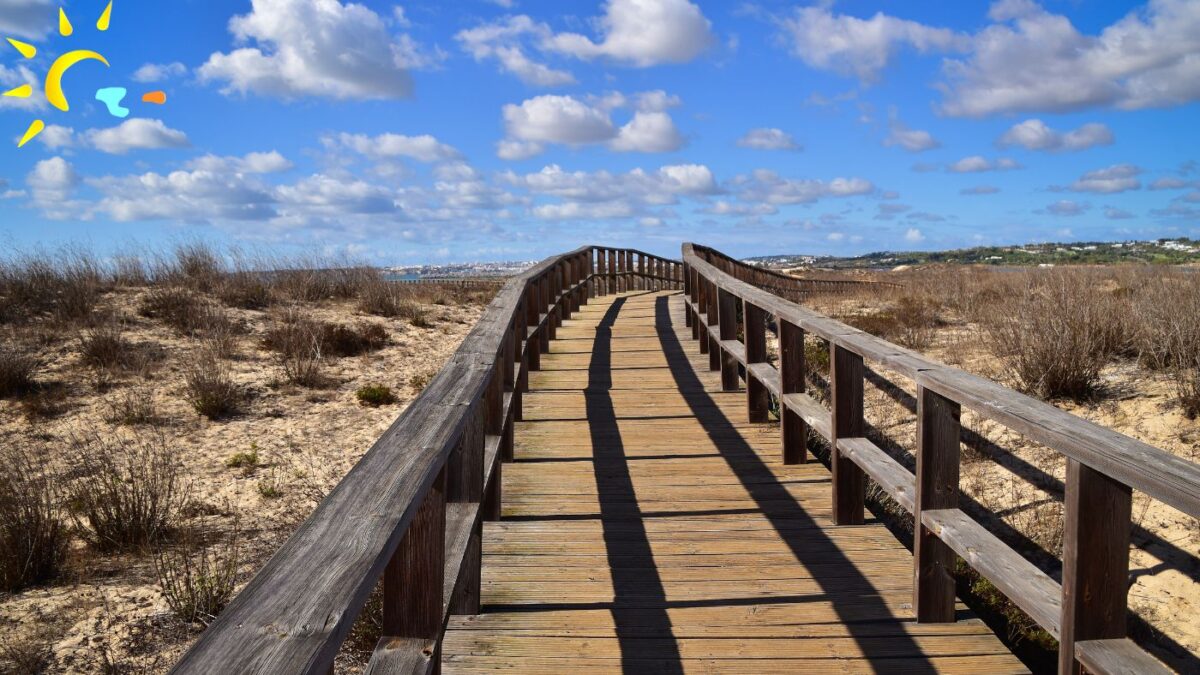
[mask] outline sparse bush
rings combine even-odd
[[[31,632],[4,636],[0,641],[0,673],[16,675],[39,675],[48,672],[53,661],[53,634],[49,629],[37,627]]]
[[[1187,417],[1194,418],[1200,415],[1200,279],[1194,274],[1175,274],[1161,273],[1142,286],[1134,302],[1138,328],[1137,337],[1139,361],[1148,368],[1168,372],[1173,382],[1177,397]]]
[[[260,496],[264,499],[270,500],[279,498],[283,495],[281,487],[277,480],[267,479],[263,479],[256,484],[256,488]]]
[[[320,386],[324,381],[321,368],[323,359],[324,344],[323,340],[324,332],[320,324],[298,309],[292,308],[283,313],[277,322],[266,334],[263,345],[277,353],[278,361],[288,382],[301,386],[312,387]]]
[[[117,393],[105,401],[109,411],[105,418],[109,423],[128,426],[148,424],[156,424],[159,419],[151,390],[143,387],[131,387]]]
[[[22,352],[10,345],[0,345],[0,397],[22,396],[31,392],[35,389],[34,373],[38,366],[37,358]]]
[[[1092,395],[1099,381],[1100,370],[1117,354],[1121,352],[1128,341],[1126,324],[1119,319],[1124,309],[1117,298],[1097,290],[1066,273],[1055,272],[1033,277],[1027,286],[982,314],[979,319],[990,347],[1001,360],[1022,389],[1043,398],[1066,397],[1080,399]]]
[[[234,382],[228,369],[218,358],[211,354],[202,354],[186,372],[186,398],[198,414],[212,420],[223,419],[238,412],[243,400],[243,393],[240,387]]]
[[[400,316],[403,308],[404,301],[400,296],[395,284],[378,279],[366,284],[360,289],[359,302],[359,310],[365,313],[388,318],[394,318]]]
[[[217,293],[222,302],[228,306],[250,310],[261,310],[271,305],[274,299],[271,289],[267,284],[262,275],[254,272],[243,271],[230,274],[223,279]]]
[[[361,388],[356,392],[356,397],[360,404],[365,406],[376,407],[393,404],[398,400],[390,388],[382,385],[369,385]]]
[[[195,329],[197,316],[200,312],[204,303],[203,299],[190,290],[173,286],[152,288],[141,300],[138,311],[141,316],[157,319],[183,333],[190,333]]]
[[[250,451],[238,452],[229,457],[225,462],[225,466],[229,468],[238,468],[242,469],[244,473],[249,474],[259,467],[260,463],[260,458],[256,447],[252,446]]]
[[[936,303],[929,298],[910,295],[903,295],[891,306],[884,310],[870,314],[848,316],[841,318],[844,322],[865,332],[915,350],[925,350],[932,341],[937,328],[943,324],[938,312]]]
[[[179,547],[159,549],[155,559],[155,568],[159,586],[168,605],[177,618],[187,623],[209,625],[233,597],[240,558],[239,544],[240,528],[235,525],[234,529],[220,545],[204,546],[195,534],[185,537]]]
[[[321,325],[321,341],[329,355],[344,357],[350,357],[381,349],[388,343],[388,335],[386,330],[383,326],[373,323],[363,322],[354,327],[339,324],[325,323]]]
[[[121,325],[114,321],[107,321],[85,331],[82,336],[80,349],[82,362],[86,365],[98,369],[115,370],[125,367],[129,361],[132,352],[130,343],[125,339]]]
[[[13,443],[0,450],[0,591],[14,592],[22,588],[51,580],[58,575],[67,554],[68,533],[58,514],[60,491],[59,477],[40,461],[29,447]]]
[[[78,473],[72,487],[71,510],[85,537],[98,549],[104,551],[135,549],[163,541],[175,532],[181,513],[188,500],[188,486],[181,475],[180,455],[174,444],[161,431],[133,437],[89,435],[73,438],[70,459]]]
[[[175,274],[190,287],[195,288],[203,292],[212,292],[224,275],[224,264],[220,257],[212,246],[202,242],[193,242],[179,245],[175,248],[174,255],[175,261]]]
[[[409,378],[409,386],[417,392],[420,393],[425,389],[432,380],[436,373],[427,371],[415,374]]]
[[[88,318],[105,288],[100,265],[92,255],[69,247],[54,257],[36,255],[7,260],[0,264],[0,320],[11,321],[25,320],[41,315],[49,315],[60,321],[71,321]]]

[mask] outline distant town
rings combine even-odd
[[[385,272],[390,276],[397,279],[504,277],[516,275],[534,265],[538,261],[508,261],[506,262],[480,262],[394,267],[385,268]]]

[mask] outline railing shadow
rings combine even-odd
[[[886,653],[879,649],[878,632],[869,633],[859,619],[859,607],[874,602],[873,613],[888,616],[888,609],[875,597],[878,592],[868,578],[861,574],[855,564],[819,527],[811,515],[801,506],[720,410],[691,365],[671,317],[668,296],[656,300],[656,330],[670,370],[681,394],[708,435],[721,440],[715,444],[730,469],[759,506],[763,515],[790,549],[797,562],[812,570],[831,569],[822,565],[808,564],[814,552],[820,551],[823,561],[834,561],[837,577],[826,577],[814,571],[813,580],[830,596],[854,596],[856,605],[854,613],[834,601],[833,608],[866,659],[881,671],[887,671],[890,659],[904,659],[905,672],[930,673],[937,671],[912,637],[899,630],[884,648]],[[808,527],[797,528],[797,522]]]
[[[593,450],[593,465],[597,482],[600,517],[613,590],[612,615],[621,652],[623,673],[646,672],[637,663],[651,657],[654,661],[654,673],[683,674],[681,655],[672,635],[665,588],[657,569],[644,520],[637,498],[610,391],[612,383],[612,328],[626,300],[621,296],[612,303],[597,326],[585,392],[586,412]],[[650,651],[646,639],[647,634],[672,638],[655,640]]]

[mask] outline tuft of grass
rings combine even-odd
[[[35,388],[34,374],[39,364],[37,359],[33,356],[23,352],[11,345],[0,345],[0,397],[22,396],[33,392]]]
[[[185,375],[185,397],[198,414],[212,420],[224,419],[239,412],[244,399],[244,394],[241,388],[233,381],[228,369],[216,356],[210,353],[206,353],[197,358]]]
[[[278,471],[272,470],[269,475],[258,481],[256,485],[256,489],[262,499],[269,500],[280,499],[283,495],[282,483]]]
[[[238,452],[232,455],[226,460],[225,465],[228,468],[235,468],[242,469],[244,474],[248,475],[260,466],[260,458],[256,447],[252,445],[251,451]]]
[[[291,308],[281,314],[280,318],[268,331],[263,344],[276,353],[278,362],[288,382],[304,387],[320,387],[324,382],[322,368],[325,344],[323,327],[307,314],[296,308]]]
[[[41,460],[33,449],[26,445],[12,444],[0,449],[0,591],[13,592],[29,586],[49,581],[57,577],[65,561],[68,543],[68,532],[59,515],[61,479]]]
[[[226,306],[248,310],[261,310],[270,306],[274,301],[274,293],[261,274],[245,271],[230,274],[223,278],[217,292],[217,296]]]
[[[157,409],[154,403],[151,390],[143,387],[134,387],[123,390],[106,400],[107,411],[106,420],[111,424],[131,426],[157,424],[159,420]]]
[[[376,407],[393,404],[397,402],[397,398],[389,387],[381,385],[369,385],[361,388],[356,392],[356,397],[360,404],[365,406]]]
[[[388,343],[388,336],[386,328],[376,323],[363,322],[353,327],[338,324],[324,323],[320,326],[321,334],[321,341],[330,355],[342,357],[350,357],[381,349]]]
[[[418,393],[422,392],[432,380],[436,373],[430,371],[418,373],[410,377],[409,386]]]
[[[240,528],[235,525],[234,529],[222,542],[209,546],[204,546],[193,532],[184,538],[178,547],[159,549],[154,562],[159,587],[168,605],[177,618],[186,623],[208,626],[233,597],[240,560]]]
[[[39,627],[31,632],[6,636],[0,640],[0,673],[11,673],[15,675],[38,675],[49,672],[53,659],[53,633],[47,628]]]
[[[180,454],[174,444],[160,431],[141,435],[101,437],[98,433],[73,438],[69,452],[70,458],[79,475],[72,484],[70,510],[85,538],[100,551],[132,550],[163,542],[176,532],[183,509],[189,500],[189,487],[181,473]]]
[[[133,362],[133,345],[125,338],[122,326],[117,321],[107,321],[85,331],[81,338],[80,348],[82,364],[98,370],[113,371],[125,368]]]
[[[152,287],[142,298],[138,307],[138,312],[141,316],[159,320],[180,332],[187,334],[194,331],[197,323],[196,318],[203,309],[204,300],[194,292],[185,288],[173,286]]]

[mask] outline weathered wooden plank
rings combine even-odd
[[[366,675],[427,675],[437,671],[437,662],[434,658],[438,644],[434,641],[409,638],[384,638],[380,639],[375,648],[365,671]]]
[[[1097,675],[1167,675],[1172,672],[1156,659],[1148,654],[1130,640],[1125,638],[1079,641],[1075,643],[1075,656],[1088,672]]]
[[[924,622],[954,621],[955,573],[956,556],[954,550],[922,523],[922,513],[926,510],[958,509],[961,423],[959,404],[925,388],[918,388],[916,494],[914,516],[917,526],[914,538],[914,599],[918,620]]]
[[[839,438],[838,443],[839,450],[862,469],[894,499],[910,513],[914,510],[916,487],[915,476],[867,438]]]

